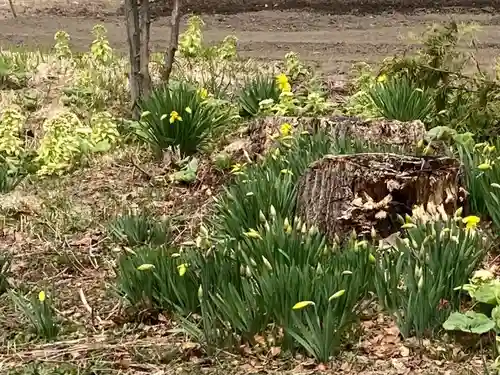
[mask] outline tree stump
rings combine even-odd
[[[342,241],[348,237],[353,230],[359,235],[367,235],[373,227],[383,239],[399,230],[397,215],[411,214],[414,205],[437,208],[442,204],[446,213],[453,214],[458,206],[458,202],[463,199],[459,186],[460,172],[460,165],[457,160],[450,158],[404,156],[395,154],[373,153],[364,153],[349,155],[327,156],[312,164],[299,181],[298,208],[299,216],[310,224],[314,224],[331,240],[337,237]]]
[[[425,138],[426,130],[424,125],[421,121],[403,122],[392,120],[376,120],[368,121],[357,117],[333,116],[320,118],[306,117],[267,117],[257,119],[250,123],[248,129],[252,155],[264,155],[274,144],[274,136],[279,134],[279,130],[282,124],[290,123],[296,132],[306,131],[313,133],[323,130],[334,139],[345,138],[392,146],[399,148],[407,153],[415,152],[417,142]]]

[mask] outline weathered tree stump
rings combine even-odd
[[[274,136],[278,134],[282,124],[290,123],[297,132],[307,131],[314,134],[320,129],[327,132],[333,139],[346,138],[397,147],[409,153],[415,151],[417,142],[423,139],[426,133],[425,125],[421,121],[405,122],[390,120],[378,120],[368,121],[357,117],[333,116],[320,118],[306,117],[267,117],[257,119],[249,124],[248,130],[252,155],[262,155],[272,148],[274,142]]]
[[[350,155],[327,156],[312,164],[299,181],[298,208],[300,217],[310,224],[314,224],[332,240],[337,236],[343,241],[354,230],[359,235],[368,235],[373,227],[381,237],[386,237],[400,229],[396,215],[410,214],[414,205],[422,205],[426,207],[443,205],[446,213],[452,214],[456,209],[461,198],[459,192],[460,163],[456,160],[451,158],[423,157],[424,158],[380,153],[363,153]]]

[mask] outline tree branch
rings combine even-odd
[[[178,45],[179,34],[180,20],[180,0],[173,0],[174,3],[171,18],[171,29],[170,42],[169,47],[165,55],[165,64],[164,69],[163,80],[168,83],[171,74]]]

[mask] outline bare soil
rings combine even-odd
[[[476,54],[480,63],[486,67],[491,67],[498,53],[500,30],[500,16],[493,11],[498,2],[488,2],[490,8],[476,9],[464,9],[465,4],[454,1],[440,2],[440,5],[461,5],[462,8],[443,9],[435,13],[418,9],[408,13],[379,11],[392,8],[380,6],[375,14],[355,14],[357,9],[371,10],[368,8],[359,8],[360,1],[351,1],[344,7],[335,6],[339,1],[311,1],[307,2],[309,8],[321,8],[331,13],[305,10],[270,10],[275,5],[284,6],[283,0],[268,4],[267,10],[230,14],[206,14],[202,16],[206,24],[205,38],[207,42],[218,42],[231,33],[239,38],[239,50],[242,56],[268,60],[280,59],[289,51],[298,52],[303,59],[317,64],[322,71],[331,74],[344,74],[349,71],[353,63],[360,61],[375,63],[386,57],[412,48],[412,42],[408,40],[409,34],[417,34],[433,23],[446,21],[452,18],[458,21],[472,21],[482,26],[479,49]],[[19,17],[13,18],[7,0],[0,4],[0,48],[15,45],[27,45],[33,47],[50,48],[53,44],[54,33],[62,28],[71,35],[74,48],[78,50],[87,49],[92,39],[91,27],[99,22],[106,27],[113,47],[126,53],[125,28],[118,0],[94,0],[83,2],[64,0],[31,0],[13,1]],[[169,37],[169,17],[157,17],[153,23],[151,37],[153,51],[162,51],[167,45]],[[253,4],[253,10],[264,0],[245,1],[235,0],[212,4],[211,10],[226,12],[231,5],[233,13],[240,9],[246,9],[241,4]],[[206,5],[213,2],[195,0]],[[298,6],[297,1],[289,6]],[[205,10],[204,5],[196,9]],[[414,4],[424,4],[423,0]],[[373,0],[366,4],[375,4]]]

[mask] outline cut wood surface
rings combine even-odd
[[[282,124],[287,123],[291,124],[296,132],[307,131],[313,133],[321,129],[329,133],[335,140],[343,137],[353,139],[384,145],[389,145],[403,149],[410,153],[415,150],[417,142],[425,137],[426,132],[424,124],[419,121],[407,122],[403,122],[392,120],[364,120],[357,117],[333,116],[320,118],[306,117],[268,117],[257,119],[249,124],[249,132],[251,143],[251,153],[260,155],[265,154],[272,146],[274,141],[273,136],[277,135]]]
[[[299,181],[298,210],[301,217],[310,224],[314,224],[333,241],[337,235],[342,241],[354,230],[358,235],[369,234],[373,227],[381,237],[386,237],[398,230],[397,215],[411,214],[412,206],[435,207],[442,205],[447,213],[454,213],[460,200],[459,191],[460,164],[457,160],[450,158],[424,157],[424,158],[381,153],[363,153],[363,154],[327,156],[312,164]]]

